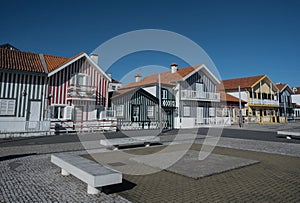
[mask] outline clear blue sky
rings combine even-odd
[[[26,51],[69,57],[81,52],[89,53],[105,41],[122,33],[140,29],[161,29],[173,31],[189,38],[201,46],[213,60],[221,75],[222,79],[250,76],[264,74],[269,75],[274,82],[288,83],[292,86],[300,86],[300,1],[294,0],[269,1],[259,0],[242,1],[220,0],[192,1],[188,0],[180,1],[168,0],[158,1],[126,0],[66,1],[62,2],[54,0],[48,1],[1,1],[0,24],[0,44],[10,43],[20,49]],[[116,79],[121,79],[124,74],[132,69],[141,66],[152,64],[167,66],[176,59],[165,54],[153,53],[141,53],[134,56],[130,56],[123,60],[116,63],[110,71]],[[185,66],[183,62],[179,61],[179,66]]]

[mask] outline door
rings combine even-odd
[[[75,106],[74,117],[76,125],[75,123],[75,125],[77,128],[81,128],[82,127],[83,117],[83,106]]]
[[[41,101],[30,101],[29,113],[28,120],[29,121],[28,124],[28,129],[37,129],[37,130],[39,129],[40,119],[41,103]]]
[[[132,105],[132,121],[140,121],[140,106],[138,105]]]
[[[195,86],[197,99],[198,98],[204,98],[205,96],[204,91],[204,87],[202,83],[198,83],[194,84],[197,86]]]
[[[202,124],[200,123],[204,123],[203,114],[204,116],[204,111],[203,107],[197,107],[197,111],[196,109],[197,113],[196,122]]]

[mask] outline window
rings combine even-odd
[[[116,108],[116,116],[119,117],[123,117],[124,107],[124,105],[117,105]]]
[[[51,119],[60,119],[71,120],[72,118],[73,107],[69,106],[57,105],[53,105],[49,107],[50,114],[49,114]]]
[[[204,87],[202,83],[196,83],[195,86],[197,92],[204,92]]]
[[[85,74],[79,73],[74,75],[73,75],[71,79],[70,84],[81,86],[88,86],[89,84],[89,76]]]
[[[0,116],[14,116],[15,114],[15,106],[16,100],[12,99],[0,99]]]
[[[183,116],[188,117],[190,116],[191,112],[190,106],[183,106]]]
[[[215,115],[215,108],[214,107],[210,107],[209,110],[209,116],[214,117]]]
[[[168,91],[164,89],[162,91],[162,99],[167,99],[168,97]]]
[[[154,106],[147,106],[147,116],[150,117],[154,117]]]

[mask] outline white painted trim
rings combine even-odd
[[[211,79],[214,80],[215,83],[219,84],[221,83],[219,79],[217,79],[215,75],[203,64],[200,65],[193,71],[187,75],[183,78],[182,79],[183,82],[185,80],[194,74],[195,73],[201,70],[202,69],[204,70],[206,75]]]
[[[110,82],[112,81],[110,77],[103,71],[99,65],[94,62],[86,53],[83,53],[77,57],[73,59],[67,63],[56,69],[48,74],[48,78],[49,77],[55,74],[71,64],[83,57],[86,57],[87,59],[93,66],[99,72]]]

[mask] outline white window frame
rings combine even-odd
[[[64,105],[58,104],[60,105],[56,104],[54,104],[50,106],[49,109],[50,112],[49,117],[52,120],[72,120],[73,111],[73,107],[71,106]],[[54,116],[55,108],[58,108],[58,112],[57,115],[59,116],[55,117]],[[62,109],[63,111],[61,114]]]
[[[147,106],[147,117],[154,117],[155,107],[156,106],[151,105],[149,106]]]
[[[75,73],[77,74],[73,74],[71,78],[70,84],[72,85],[81,86],[89,86],[90,84],[89,76],[87,74],[81,73]],[[79,77],[83,77],[83,84],[79,84]]]
[[[184,106],[183,107],[183,116],[186,117],[190,117],[191,115],[191,106],[186,105]]]
[[[168,90],[164,89],[162,89],[162,96],[161,94],[162,98],[163,99],[167,99],[168,97]]]
[[[0,116],[15,116],[16,104],[16,100],[14,99],[0,99]]]
[[[124,105],[122,104],[120,105],[116,105],[116,117],[123,117],[124,115]]]

